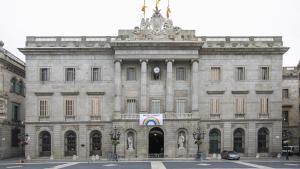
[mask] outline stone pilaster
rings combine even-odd
[[[140,112],[142,113],[146,113],[147,111],[147,64],[148,60],[140,60],[141,64],[141,86],[140,90],[141,88],[140,95]]]
[[[166,87],[166,112],[167,112],[171,113],[175,111],[173,109],[174,107],[174,97],[173,80],[173,64],[174,60],[166,60],[167,66],[167,70]]]
[[[87,159],[89,156],[89,145],[87,141],[87,129],[86,125],[79,125],[79,129],[78,142],[78,149],[79,149],[78,153],[77,153],[80,159]]]
[[[192,60],[192,73],[191,78],[192,90],[191,94],[192,92],[192,112],[198,112],[199,110],[198,92],[199,85],[198,82],[198,77],[199,65],[199,61],[197,60]]]
[[[122,60],[115,60],[114,65],[115,63],[115,76],[114,74],[115,78],[115,102],[114,109],[115,115],[120,114],[121,110],[121,88],[122,90],[121,85],[122,85],[121,82],[121,64]]]
[[[62,133],[62,129],[61,125],[54,125],[53,128],[53,135],[52,152],[51,152],[54,157],[54,159],[62,159],[64,156],[64,138]]]

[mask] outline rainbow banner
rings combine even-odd
[[[159,126],[163,125],[163,115],[161,114],[140,114],[140,118],[139,121],[140,125],[147,126]]]

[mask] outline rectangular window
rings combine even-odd
[[[100,116],[101,108],[100,101],[100,97],[92,97],[91,100],[91,115],[94,116]]]
[[[75,68],[66,68],[65,71],[65,81],[69,82],[74,81],[75,81]]]
[[[220,103],[219,99],[211,99],[210,102],[210,113],[213,114],[220,114]]]
[[[266,97],[262,98],[260,98],[260,113],[267,114],[269,113],[269,99]]]
[[[186,113],[185,109],[186,101],[187,100],[178,99],[180,100],[176,100],[176,113]]]
[[[243,67],[237,67],[236,69],[236,73],[237,79],[238,81],[242,81],[245,80],[245,68]]]
[[[0,115],[6,115],[6,101],[5,100],[0,99]],[[1,139],[1,138],[0,138]],[[0,140],[1,141],[1,140]]]
[[[283,111],[282,115],[282,119],[284,123],[288,123],[289,121],[289,115],[288,111]]]
[[[133,114],[137,113],[137,101],[134,99],[128,99],[127,102],[127,113],[129,114]]]
[[[269,67],[261,67],[261,80],[269,80]]]
[[[68,116],[74,116],[74,100],[65,100],[65,115]]]
[[[100,81],[101,79],[101,69],[99,68],[92,68],[91,71],[92,74],[91,77],[92,75],[91,80],[94,81]]]
[[[186,79],[186,71],[184,67],[178,67],[180,68],[176,68],[176,80],[179,81],[185,81]]]
[[[40,116],[43,117],[47,117],[49,112],[49,108],[48,101],[46,100],[40,100]]]
[[[283,89],[282,92],[282,98],[289,98],[289,90],[287,89]]]
[[[245,99],[243,98],[236,98],[235,101],[235,110],[236,114],[244,114],[245,110]]]
[[[220,67],[211,67],[211,80],[215,81],[219,81],[221,79],[220,74]]]
[[[136,69],[134,68],[127,68],[127,81],[135,81],[136,79]]]
[[[14,103],[12,105],[12,110],[13,116],[12,117],[12,121],[16,122],[19,121],[19,105]]]
[[[160,100],[153,100],[151,101],[152,107],[152,114],[157,114],[161,113],[160,106]]]
[[[50,81],[50,69],[48,68],[41,68],[40,71],[40,81],[45,82],[46,81]]]

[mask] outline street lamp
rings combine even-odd
[[[114,131],[111,131],[110,135],[112,143],[112,144],[114,147],[113,156],[115,161],[116,160],[117,162],[118,158],[117,160],[116,146],[120,143],[119,141],[121,133],[118,131],[117,130],[116,125],[113,130]]]
[[[202,143],[203,138],[204,140],[205,131],[202,130],[202,132],[199,126],[193,134],[193,137],[195,141],[195,144],[197,144],[197,149],[198,147],[197,152],[196,159],[200,159],[201,161],[202,153],[200,151],[200,146]]]

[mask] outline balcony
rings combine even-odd
[[[220,119],[221,115],[222,114],[210,114],[210,119],[213,120],[220,120],[221,118]]]
[[[41,122],[45,122],[49,121],[50,117],[48,116],[39,116],[39,121]]]
[[[75,121],[76,119],[76,117],[74,116],[65,116],[65,121]]]
[[[236,119],[245,119],[245,114],[241,113],[236,113],[235,116]]]
[[[260,113],[259,116],[260,119],[269,119],[269,113]]]
[[[93,121],[100,121],[101,120],[101,116],[99,115],[92,115],[91,117],[90,115],[90,120]]]
[[[166,119],[192,119],[192,113],[163,113],[163,118]],[[121,119],[124,120],[138,120],[139,118],[139,114],[121,114]]]

